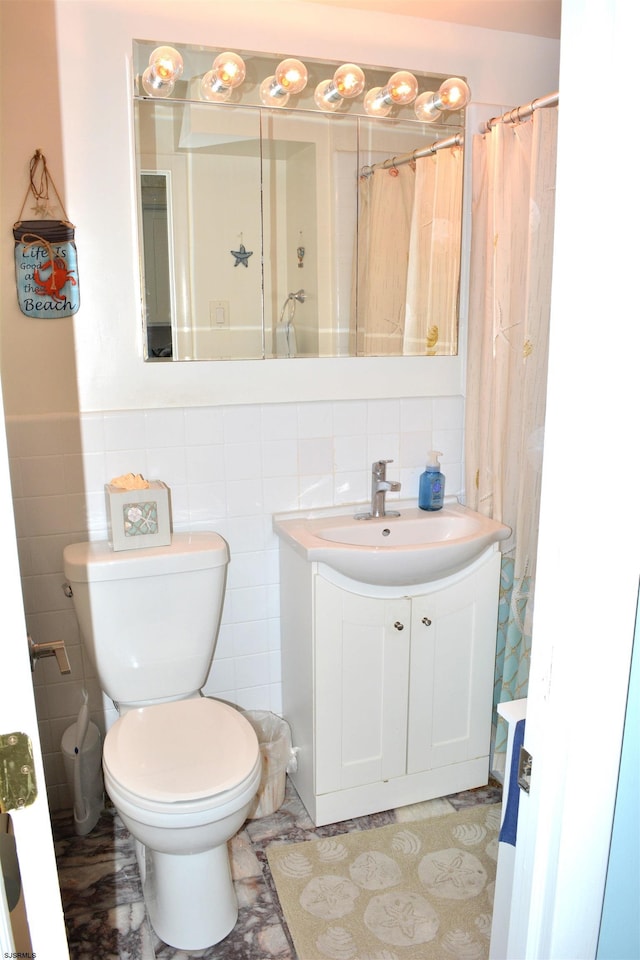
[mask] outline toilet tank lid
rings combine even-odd
[[[107,541],[90,541],[71,544],[64,548],[63,555],[64,574],[72,582],[93,582],[165,575],[177,572],[188,572],[222,566],[229,561],[229,549],[226,541],[217,532],[173,533],[171,545],[150,547],[127,551],[114,551]]]

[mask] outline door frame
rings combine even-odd
[[[21,809],[9,811],[14,831],[33,955],[67,960],[69,956],[50,819],[27,641],[27,633],[21,585],[9,471],[5,425],[0,383],[0,528],[3,532],[0,548],[2,559],[2,670],[0,682],[0,732],[4,734],[18,732],[27,734],[32,744],[37,795],[33,803]],[[3,956],[11,956],[14,949],[6,922],[6,902],[3,885],[0,901],[0,948]]]

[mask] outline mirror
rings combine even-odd
[[[454,110],[442,93],[445,77],[412,72],[418,84],[409,104],[388,103],[392,69],[364,67],[365,89],[355,98],[322,95],[340,63],[305,59],[308,81],[299,94],[274,94],[279,57],[237,50],[246,74],[237,89],[206,77],[219,51],[193,46],[161,47],[179,53],[183,71],[167,81],[153,60],[159,43],[134,41],[134,113],[141,275],[141,299],[146,360],[250,359],[353,356],[456,355],[462,209],[464,109]],[[429,122],[417,117],[418,108],[427,98]]]

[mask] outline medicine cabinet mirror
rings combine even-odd
[[[303,91],[289,94],[277,71],[285,57],[237,50],[243,76],[238,87],[213,63],[223,50],[134,40],[134,113],[143,335],[147,360],[202,360],[361,356],[456,355],[462,206],[464,109],[456,109],[443,93],[447,77],[410,71],[417,82],[407,105],[395,100],[394,69],[361,65],[365,87],[354,98],[333,78],[341,63],[303,58],[307,79]],[[179,67],[159,62],[157,49],[178,52]]]

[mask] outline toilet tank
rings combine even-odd
[[[229,553],[226,541],[215,532],[175,533],[169,546],[114,552],[107,541],[82,542],[66,546],[63,556],[65,575],[73,591],[73,601],[81,635],[103,691],[119,705],[133,705],[186,697],[199,691],[206,681],[215,648],[222,610]]]

